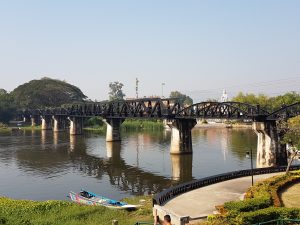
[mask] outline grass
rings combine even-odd
[[[0,224],[11,225],[83,225],[81,224],[90,225],[103,225],[112,224],[112,220],[118,220],[120,225],[132,225],[139,221],[151,221],[152,209],[152,202],[150,196],[145,196],[141,197],[129,198],[123,200],[131,204],[140,204],[139,199],[144,199],[146,200],[142,207],[138,210],[129,212],[124,210],[114,210],[99,206],[85,206],[65,201],[59,201],[55,200],[38,202],[40,201],[20,200],[15,200],[3,197],[0,197]]]
[[[18,127],[22,130],[41,130],[41,126],[40,125],[38,126],[24,126]]]
[[[300,208],[300,183],[298,183],[291,186],[285,190],[281,193],[281,198],[284,206],[287,207],[295,207]]]
[[[0,127],[0,132],[7,132],[11,131],[11,128],[7,127]]]
[[[83,130],[88,131],[99,133],[102,133],[106,131],[106,125],[98,126],[100,125],[96,125],[92,126],[84,127]]]
[[[162,130],[164,129],[164,125],[163,125],[162,121],[158,120],[125,120],[122,125],[122,129],[129,130]]]

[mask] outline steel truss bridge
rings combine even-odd
[[[269,112],[258,105],[253,105],[237,102],[202,102],[186,107],[179,103],[178,99],[143,98],[143,99],[126,100],[120,101],[92,102],[75,104],[57,108],[31,109],[27,109],[19,112],[19,115],[23,117],[44,116],[57,116],[80,117],[88,117],[99,116],[108,119],[166,119],[170,120],[179,119],[195,119],[199,118],[212,119],[234,119],[260,121],[272,121],[282,119],[286,119],[300,115],[300,102],[289,105],[284,105],[279,109],[273,112]]]

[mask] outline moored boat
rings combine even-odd
[[[110,199],[104,197],[85,190],[83,190],[78,193],[73,192],[71,191],[68,196],[72,201],[77,203],[87,205],[102,206],[110,208],[119,209],[126,209],[130,210],[131,209],[135,209],[139,207],[138,205],[131,205],[127,203],[114,200]]]

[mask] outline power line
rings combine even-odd
[[[213,92],[217,90],[221,90],[225,88],[225,89],[229,90],[233,88],[233,89],[237,88],[241,89],[241,87],[245,87],[243,88],[250,87],[264,87],[272,85],[273,86],[276,84],[282,86],[287,84],[285,84],[283,83],[289,82],[289,84],[288,85],[295,85],[299,82],[300,84],[300,76],[296,76],[298,77],[294,77],[279,79],[275,80],[258,82],[245,84],[237,85],[226,86],[217,88],[206,89],[200,90],[189,91],[189,93],[209,93]],[[290,83],[290,82],[294,82],[291,84]]]

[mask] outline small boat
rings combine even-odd
[[[130,210],[135,209],[139,207],[138,205],[131,205],[127,203],[114,200],[110,199],[104,197],[85,190],[82,190],[78,193],[76,193],[71,191],[68,196],[72,201],[77,203],[86,205],[103,206],[110,208],[117,209],[125,209]]]

